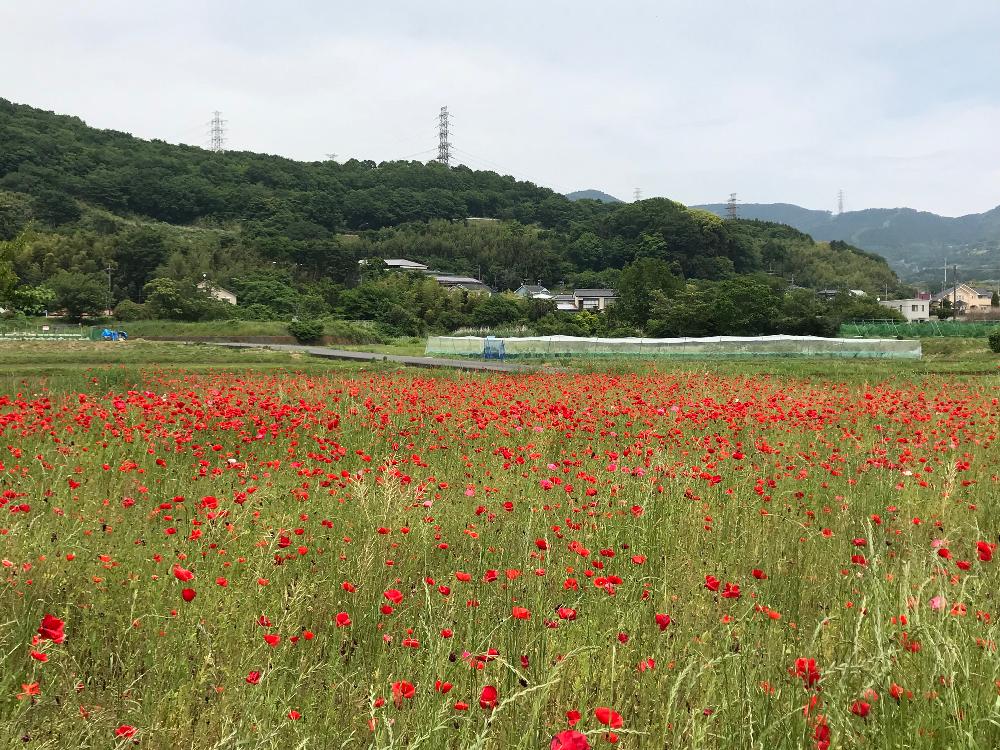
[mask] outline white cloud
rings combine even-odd
[[[850,208],[902,204],[951,214],[985,210],[1000,202],[996,179],[1000,156],[994,132],[1000,108],[1000,91],[992,81],[1000,56],[993,34],[1000,23],[1000,5],[989,0],[952,2],[946,15],[927,0],[844,1],[835,5],[789,0],[763,0],[750,4],[673,2],[509,2],[501,5],[428,0],[424,3],[262,2],[69,2],[37,0],[0,6],[0,27],[11,29],[0,52],[6,98],[82,117],[95,125],[173,141],[204,143],[211,110],[221,108],[230,123],[230,146],[317,160],[329,152],[378,160],[433,154],[438,106],[450,105],[458,158],[477,168],[493,168],[564,191],[593,186],[627,198],[634,187],[687,202],[721,201],[733,190],[745,201],[782,201],[832,209],[838,188],[846,189]]]

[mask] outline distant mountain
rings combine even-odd
[[[624,202],[615,197],[596,189],[588,189],[586,190],[581,190],[565,194],[565,197],[573,201],[581,200],[585,199],[594,200],[605,203],[620,203]]]
[[[841,240],[863,249],[883,256],[905,281],[943,281],[945,263],[959,265],[959,279],[979,281],[1000,279],[1000,206],[987,212],[952,218],[906,208],[854,211],[836,215],[826,211],[812,210],[790,204],[740,204],[738,210],[739,218],[785,223],[792,226],[820,241]],[[694,206],[725,217],[727,204],[709,204]]]

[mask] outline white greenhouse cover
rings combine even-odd
[[[554,336],[491,338],[491,342],[502,342],[505,356],[635,355],[658,357],[826,356],[854,358],[919,358],[922,352],[920,340],[833,338],[806,336],[772,335],[753,337],[719,336],[694,338],[587,338],[568,336]],[[483,357],[486,338],[473,336],[450,337],[436,336],[428,339],[425,354]]]

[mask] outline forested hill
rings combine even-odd
[[[491,172],[475,171],[463,166],[449,168],[436,163],[351,161],[341,164],[332,161],[305,163],[275,156],[242,152],[215,153],[196,147],[141,140],[124,133],[88,127],[82,120],[0,100],[0,176],[5,189],[44,197],[51,210],[46,218],[56,221],[74,217],[68,205],[61,213],[55,193],[91,203],[117,213],[130,213],[177,225],[202,219],[237,220],[282,212],[329,229],[365,230],[434,218],[496,217],[552,225],[593,212],[586,204],[574,205],[556,192]]]
[[[564,195],[571,200],[595,200],[604,203],[623,203],[620,199],[602,191],[594,189],[588,189],[571,192]]]
[[[358,284],[358,260],[371,257],[407,257],[441,270],[479,276],[499,290],[513,289],[526,279],[550,286],[614,286],[623,267],[645,257],[664,262],[678,278],[718,280],[741,274],[769,273],[774,282],[812,287],[863,288],[873,293],[896,288],[899,282],[883,260],[840,243],[818,243],[785,225],[727,220],[662,198],[609,206],[593,200],[573,201],[548,189],[491,172],[419,162],[299,162],[276,156],[239,152],[215,153],[196,147],[141,140],[120,132],[90,128],[82,120],[0,100],[0,296],[17,287],[44,288],[57,275],[64,287],[72,287],[67,273],[94,277],[112,268],[112,302],[143,299],[144,287],[156,277],[191,281],[206,275],[221,284],[245,289],[254,275],[280,275],[297,289],[325,299],[336,309],[338,290]]]
[[[841,240],[882,255],[904,278],[923,281],[941,279],[945,261],[959,265],[963,278],[971,280],[997,280],[1000,270],[1000,206],[984,213],[951,218],[907,208],[871,209],[833,214],[827,211],[812,210],[789,204],[743,204],[739,206],[739,215],[744,218],[785,223],[809,234],[817,240]],[[722,216],[726,213],[726,204],[712,204],[699,207]]]

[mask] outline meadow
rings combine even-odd
[[[274,353],[147,345],[13,346],[0,350],[0,607],[0,737],[8,748],[328,748],[988,748],[1000,745],[1000,660],[997,653],[1000,467],[997,359],[952,339],[919,363],[793,361],[612,364],[523,375],[473,375],[325,363]]]

